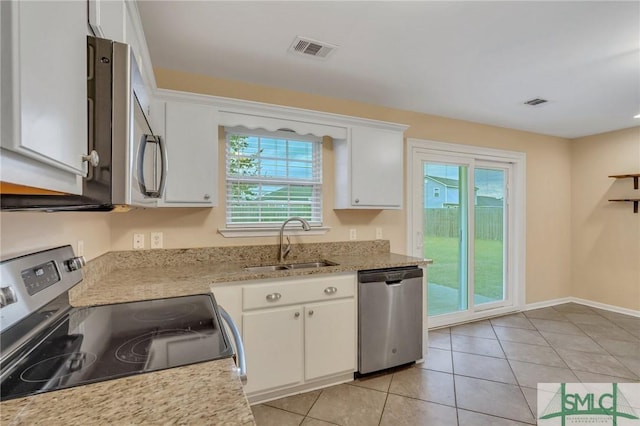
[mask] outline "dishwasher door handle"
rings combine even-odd
[[[243,343],[239,332],[237,327],[231,317],[222,306],[218,305],[221,316],[227,324],[232,332],[236,347],[237,351],[238,367],[240,379],[243,385],[247,383],[246,365],[245,354]]]

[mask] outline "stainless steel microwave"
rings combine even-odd
[[[149,98],[133,53],[129,45],[104,39],[87,36],[88,151],[90,155],[88,174],[83,180],[83,190],[81,195],[65,194],[61,195],[1,194],[0,199],[2,210],[25,210],[70,211],[82,210],[105,211],[116,210],[125,211],[133,207],[155,208],[163,194],[167,173],[167,158],[164,140],[153,133],[143,107]]]

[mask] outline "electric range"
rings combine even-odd
[[[77,308],[70,307],[68,290],[82,280],[83,258],[75,257],[71,246],[64,246],[3,261],[0,265],[2,277],[0,292],[0,381],[0,398],[4,400],[138,374],[233,356],[234,352],[221,321],[213,294],[205,294]]]

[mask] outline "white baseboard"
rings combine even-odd
[[[613,312],[623,314],[640,318],[640,310],[635,310],[602,303],[579,298],[572,298],[572,302],[576,303],[596,308]]]
[[[640,318],[640,311],[616,306],[574,297],[566,297],[564,298],[554,299],[546,301],[527,304],[523,307],[524,311],[548,307],[568,303],[575,303],[608,311],[623,314]]]
[[[567,303],[573,302],[573,298],[569,297],[554,299],[545,301],[528,304],[525,305],[522,310],[525,311],[536,309],[544,308]]]

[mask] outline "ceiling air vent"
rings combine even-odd
[[[541,98],[534,98],[524,102],[524,104],[532,106],[537,106],[545,103],[549,101],[546,100]]]
[[[298,54],[312,56],[317,58],[326,59],[338,46],[323,42],[297,36],[288,51]]]

